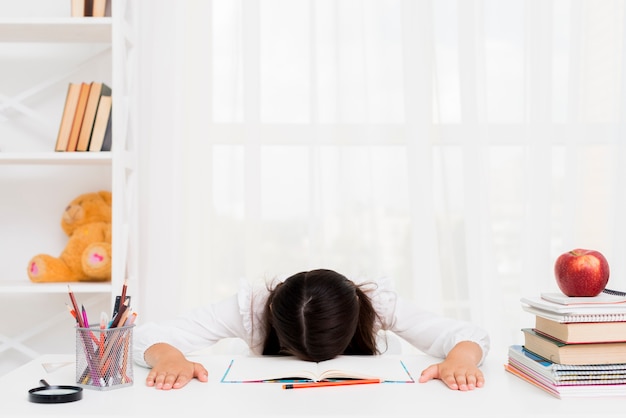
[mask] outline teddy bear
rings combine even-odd
[[[112,195],[110,191],[103,190],[96,192],[81,194],[71,201],[63,213],[61,220],[61,227],[68,237],[66,245],[59,257],[43,254],[36,255],[28,262],[27,271],[29,277],[32,282],[65,282],[88,281],[107,281],[111,279],[111,239]]]

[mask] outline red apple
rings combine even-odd
[[[592,297],[597,295],[605,289],[609,278],[610,272],[608,263],[605,257],[599,252],[594,250],[580,249],[575,249],[559,256],[556,261],[554,269],[556,281],[561,291],[566,295],[572,297]]]

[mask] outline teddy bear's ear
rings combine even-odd
[[[99,191],[98,193],[100,196],[109,206],[112,205],[112,196],[111,192],[103,190],[104,191]]]

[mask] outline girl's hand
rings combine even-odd
[[[152,367],[146,379],[146,385],[158,389],[167,390],[181,388],[194,378],[205,383],[208,379],[208,373],[202,364],[188,361],[181,352],[168,344],[158,343],[149,348],[145,353],[146,362]]]
[[[471,390],[484,386],[484,377],[477,365],[482,357],[482,351],[478,345],[472,342],[464,341],[459,343],[449,352],[447,357],[443,362],[431,365],[422,372],[418,382],[422,383],[434,379],[442,380],[450,389],[464,391]]]

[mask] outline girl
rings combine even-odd
[[[380,354],[377,344],[377,333],[382,330],[392,331],[427,354],[441,358],[442,362],[431,365],[422,372],[419,382],[440,379],[451,389],[464,391],[484,386],[484,378],[479,368],[489,350],[489,337],[485,331],[466,322],[443,318],[408,304],[384,284],[356,284],[337,272],[320,269],[296,274],[269,288],[245,288],[229,299],[194,310],[185,316],[158,324],[150,323],[137,327],[134,338],[134,357],[139,364],[151,368],[145,384],[164,390],[181,388],[194,378],[206,382],[209,374],[201,364],[188,361],[184,354],[204,348],[224,338],[238,337],[244,340],[254,354],[275,355],[292,355],[304,360],[317,362],[333,358],[341,354],[366,355]]]

